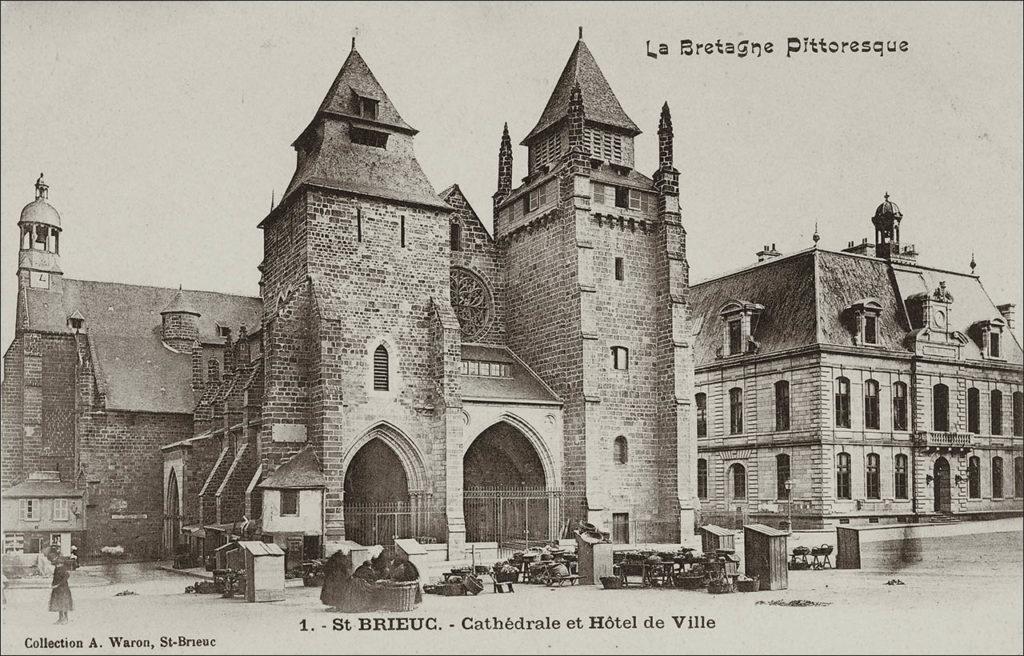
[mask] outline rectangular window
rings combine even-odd
[[[363,237],[361,209],[357,207],[356,214],[356,223],[357,241],[362,243]]]
[[[971,456],[968,461],[968,498],[973,499],[979,499],[981,496],[981,485],[980,458],[976,456]]]
[[[4,540],[3,553],[10,553],[23,552],[24,548],[24,535],[20,533],[4,533]]]
[[[388,137],[388,133],[361,128],[353,127],[350,130],[351,139],[353,143],[379,148],[386,148]]]
[[[592,199],[593,203],[603,205],[607,203],[605,194],[606,186],[596,182],[592,184]]]
[[[617,370],[628,370],[629,364],[628,350],[624,347],[612,347],[613,368]]]
[[[299,490],[281,490],[281,516],[297,516],[299,513]]]
[[[23,520],[30,521],[34,521],[39,519],[39,500],[35,499],[21,499],[21,516]]]
[[[462,226],[458,223],[452,223],[450,227],[450,247],[452,251],[462,251]]]
[[[698,498],[703,499],[707,499],[708,493],[708,467],[707,460],[703,458],[699,458],[697,464],[697,488]]]
[[[1024,435],[1024,393],[1018,391],[1012,393],[1012,413],[1013,433],[1016,437]]]
[[[998,390],[991,390],[990,396],[991,435],[1002,435],[1002,393]]]
[[[707,437],[707,398],[705,393],[699,393],[695,397],[696,405],[697,437]]]
[[[741,434],[743,431],[743,392],[741,388],[732,388],[729,393],[730,399],[730,434]]]
[[[992,498],[1003,498],[1003,459],[997,456],[992,458]]]
[[[406,221],[405,216],[400,216],[400,244],[402,248],[406,247]]]
[[[775,431],[786,431],[790,430],[790,394],[789,383],[786,381],[778,381],[775,385],[775,414],[776,421]]]
[[[642,206],[642,196],[644,195],[641,191],[634,189],[629,189],[629,209],[640,210]]]
[[[657,203],[655,195],[646,193],[641,193],[641,210],[643,214],[648,215],[655,214],[657,211]]]
[[[990,335],[990,349],[989,356],[995,358],[1000,358],[1000,334],[997,332],[992,332]]]
[[[624,259],[621,257],[616,257],[614,261],[614,270],[615,280],[620,281],[624,280]]]
[[[55,498],[53,501],[53,521],[68,521],[70,517],[70,508],[69,499],[63,498]]]
[[[627,544],[630,542],[629,517],[629,513],[613,513],[612,518],[612,539],[613,543],[622,544]]]
[[[378,117],[378,109],[379,103],[377,100],[365,97],[359,97],[360,103],[360,116],[366,118],[376,120]]]
[[[894,479],[895,499],[908,499],[908,459],[906,455],[902,454],[897,454],[895,458]]]
[[[729,352],[730,355],[742,354],[742,327],[741,320],[737,319],[728,322]]]
[[[947,386],[941,383],[933,386],[933,430],[939,432],[944,432],[949,431],[949,418],[948,411],[949,391]]]
[[[614,187],[615,193],[615,206],[621,208],[629,209],[629,189],[624,187]]]
[[[864,340],[866,344],[877,344],[877,318],[872,315],[865,315],[864,320]]]

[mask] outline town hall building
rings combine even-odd
[[[42,178],[21,216],[17,331],[3,362],[3,494],[21,507],[10,550],[41,547],[52,528],[34,517],[35,491],[67,498],[81,555],[90,559],[117,547],[136,558],[192,551],[204,556],[233,536],[257,535],[286,547],[290,564],[353,544],[385,544],[399,537],[417,537],[459,559],[470,542],[520,546],[567,536],[578,521],[590,521],[620,541],[676,541],[697,522],[697,444],[693,437],[693,361],[688,319],[688,270],[669,107],[642,117],[655,128],[659,155],[649,178],[634,163],[634,141],[642,131],[626,113],[581,37],[576,44],[535,127],[524,138],[528,175],[517,183],[512,177],[513,149],[507,125],[500,140],[491,234],[456,184],[438,194],[415,158],[415,129],[405,121],[354,46],[310,123],[293,142],[297,167],[280,202],[258,223],[264,237],[259,298],[65,278],[59,252],[71,243]]]

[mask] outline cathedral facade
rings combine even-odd
[[[578,40],[537,124],[524,138],[528,175],[516,184],[512,176],[513,150],[507,126],[500,140],[491,233],[456,184],[438,194],[414,157],[415,136],[354,46],[311,121],[294,142],[297,168],[281,200],[259,224],[264,236],[259,298],[64,279],[59,263],[60,216],[48,203],[46,184],[23,213],[17,337],[4,358],[4,501],[38,490],[44,477],[54,492],[68,492],[82,519],[76,536],[87,557],[117,544],[141,558],[190,550],[203,555],[233,536],[257,533],[286,547],[292,562],[352,544],[377,544],[414,536],[458,559],[471,542],[516,546],[560,538],[579,520],[595,523],[619,541],[676,540],[695,523],[697,449],[693,434],[693,363],[687,326],[688,272],[669,107],[657,116],[658,161],[650,178],[635,168],[633,143],[641,130],[625,112],[583,40]]]

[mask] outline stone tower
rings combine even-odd
[[[433,517],[445,515],[445,437],[452,413],[457,413],[458,327],[449,303],[449,207],[439,199],[416,159],[412,142],[417,131],[405,122],[354,46],[313,118],[293,144],[297,157],[295,173],[281,200],[260,225],[264,232],[263,284],[266,386],[260,442],[261,459],[265,476],[309,444],[322,465],[325,482],[323,526],[326,553],[331,553],[345,537],[344,506],[372,501],[402,501]]]
[[[633,541],[675,538],[693,524],[696,445],[691,431],[692,357],[685,328],[688,279],[685,244],[678,199],[678,173],[673,166],[671,118],[666,104],[659,124],[659,163],[653,181],[634,166],[634,138],[641,132],[619,102],[584,41],[579,38],[538,122],[521,143],[528,148],[528,174],[518,189],[495,195],[495,237],[502,251],[506,279],[509,345],[559,394],[564,403],[564,456],[563,485],[569,518],[585,519]],[[498,171],[506,155],[502,147]]]

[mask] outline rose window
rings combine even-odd
[[[484,283],[478,276],[464,269],[453,269],[451,273],[451,304],[460,324],[464,340],[470,341],[479,338],[486,332],[491,312],[491,299]]]

